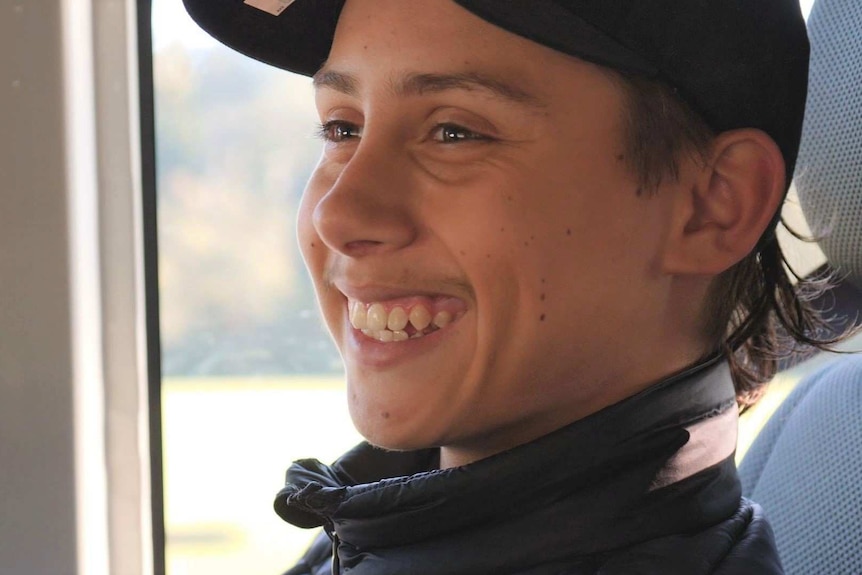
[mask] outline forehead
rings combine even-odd
[[[505,102],[540,110],[546,107],[546,103],[539,97],[518,84],[489,73],[474,70],[470,71],[437,73],[423,72],[406,72],[399,76],[389,78],[389,89],[395,95],[401,97],[419,96],[457,90],[481,93],[486,96]],[[314,76],[314,85],[317,90],[330,89],[352,97],[360,97],[362,86],[360,79],[349,73],[325,67]]]
[[[572,97],[576,91],[587,90],[595,79],[604,84],[613,83],[610,71],[557,51],[492,25],[450,1],[419,2],[400,0],[348,0],[341,14],[328,61],[315,77],[315,86],[355,96],[372,87],[383,87],[396,96],[410,96],[454,90],[473,91],[535,110],[547,108],[555,96]]]

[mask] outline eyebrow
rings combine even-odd
[[[429,73],[410,73],[392,82],[392,91],[399,96],[410,96],[437,93],[453,90],[480,91],[498,99],[535,108],[545,108],[545,104],[536,96],[518,86],[499,78],[478,72],[462,72],[449,74]],[[323,69],[312,78],[315,89],[328,88],[355,97],[359,95],[359,82],[355,77],[348,74],[329,69]]]

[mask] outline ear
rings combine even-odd
[[[717,275],[736,264],[752,251],[782,203],[785,192],[785,166],[782,154],[773,140],[763,132],[755,129],[742,129],[725,132],[716,137],[707,162],[699,165],[693,158],[681,173],[691,175],[680,179],[676,192],[673,220],[663,260],[663,269],[666,273],[680,275]]]

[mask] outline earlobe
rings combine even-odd
[[[759,130],[743,129],[725,132],[716,137],[708,162],[700,167],[684,188],[679,189],[675,222],[664,261],[665,273],[693,275],[718,275],[740,261],[753,249],[780,207],[785,191],[785,166],[780,150],[771,138]]]

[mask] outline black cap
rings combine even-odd
[[[798,0],[453,0],[490,23],[554,49],[608,67],[664,81],[717,132],[740,128],[758,128],[769,134],[781,149],[787,166],[788,186],[798,151],[807,90],[809,43]],[[327,59],[339,16],[345,0],[183,0],[191,16],[205,30],[227,46],[258,60],[302,75],[313,75]]]

